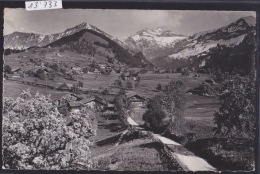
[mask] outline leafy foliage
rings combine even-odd
[[[169,118],[166,113],[163,109],[162,104],[163,100],[161,96],[155,96],[148,101],[147,108],[148,108],[146,112],[145,112],[143,116],[143,120],[145,121],[145,126],[151,129],[156,133],[163,133],[165,130],[169,125]]]
[[[29,91],[24,91],[18,99],[4,98],[3,117],[3,164],[6,169],[87,169],[91,168],[92,164],[89,147],[90,142],[87,138],[95,134],[95,126],[93,117],[94,113],[90,110],[84,109],[70,115],[72,122],[72,126],[67,126],[64,117],[59,112],[49,96],[41,95],[37,93],[33,98]]]
[[[236,138],[241,137],[253,139],[255,138],[256,120],[255,113],[256,115],[256,85],[254,79],[255,78],[243,77],[237,75],[232,77],[231,76],[224,81],[220,89],[219,99],[221,103],[221,107],[220,107],[218,112],[216,112],[214,116],[214,120],[217,126],[215,130],[216,135],[223,136],[229,138]]]
[[[5,64],[4,67],[4,73],[11,74],[12,69],[11,68],[10,66]]]
[[[158,96],[155,97],[148,101],[148,106],[147,104],[148,110],[143,114],[143,119],[150,128],[154,131],[160,133],[165,133],[167,132],[174,133],[177,135],[182,135],[183,133],[183,115],[185,104],[186,99],[185,98],[185,86],[183,82],[179,80],[177,81],[172,81],[167,85],[163,87],[162,91],[163,91],[162,95]]]
[[[182,80],[174,81],[172,80],[169,84],[164,87],[163,91],[165,94],[165,105],[168,112],[170,116],[171,120],[169,130],[171,132],[173,132],[178,135],[182,135],[183,131],[183,115],[185,107],[186,100],[185,95],[185,85]]]
[[[122,89],[117,97],[116,95],[115,101],[114,99],[116,109],[118,114],[119,119],[123,125],[127,125],[127,110],[129,106],[125,93]]]

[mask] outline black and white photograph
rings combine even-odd
[[[2,156],[2,170],[76,170],[101,171],[256,171],[255,161],[257,93],[256,82],[256,11],[170,10],[105,9],[64,9],[27,11],[23,8],[5,8],[3,20],[4,50],[3,63]]]

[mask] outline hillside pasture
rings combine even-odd
[[[23,84],[17,82],[6,80],[3,83],[3,96],[6,97],[10,97],[15,99],[18,97],[19,97],[23,90],[25,90],[29,89],[32,95],[35,95],[37,91],[38,92],[41,94],[46,95],[51,95],[51,99],[58,99],[65,95],[69,93],[69,92],[60,91],[47,89],[45,88],[37,87],[29,85]]]
[[[186,105],[184,113],[185,123],[186,132],[195,132],[198,138],[203,138],[212,137],[214,132],[211,130],[215,127],[213,120],[214,113],[217,111],[220,105],[217,97],[212,97],[196,95],[186,93]],[[185,83],[186,87],[186,91],[191,88],[197,87],[198,86],[207,79],[211,79],[210,75],[204,74],[200,74],[199,73],[200,77],[194,77],[195,73],[192,73],[188,76],[184,76],[180,73],[166,74],[156,74],[149,73],[145,74],[140,74],[141,80],[138,87],[136,88],[136,92],[148,98],[150,98],[155,95],[161,95],[160,91],[155,92],[156,88],[158,84],[164,85],[168,84],[172,80],[181,80]],[[135,118],[140,121],[143,118]]]

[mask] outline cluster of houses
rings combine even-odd
[[[102,113],[102,114],[107,115],[105,114],[112,115],[116,115],[116,108],[114,104],[114,98],[116,97],[111,95],[110,97],[102,98],[98,96],[86,96],[82,97],[75,94],[70,94],[70,95],[72,99],[67,103],[67,107],[70,112],[77,112],[81,109],[85,107],[87,107],[95,110]],[[137,94],[128,94],[127,97],[129,104],[136,108],[140,107],[140,108],[145,106],[146,104],[146,99],[143,97]],[[57,105],[59,105],[60,100],[57,100]]]

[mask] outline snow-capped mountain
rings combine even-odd
[[[71,35],[80,31],[84,29],[89,29],[97,32],[107,37],[121,45],[124,45],[124,43],[115,37],[112,36],[108,34],[94,26],[85,22],[73,27],[68,29],[61,33],[47,35],[31,33],[17,32],[4,36],[4,49],[8,49],[21,50],[26,49],[30,47],[37,46],[41,47],[42,46],[48,45],[50,43],[62,38],[63,37]]]
[[[167,53],[169,50],[174,48],[175,44],[182,40],[186,39],[186,36],[181,35],[173,32],[169,30],[164,29],[160,27],[159,28],[153,29],[146,29],[139,31],[135,34],[129,37],[125,40],[125,43],[129,46],[127,47],[133,50],[140,51],[141,51],[145,54],[147,59],[151,60],[151,59],[160,55],[163,54]]]
[[[248,16],[239,19],[233,22],[226,26],[219,28],[213,30],[200,32],[188,37],[180,42],[176,43],[174,47],[178,47],[178,49],[173,49],[174,52],[162,57],[158,57],[152,60],[152,64],[160,64],[160,67],[171,67],[176,68],[176,66],[196,67],[210,66],[210,63],[214,62],[215,66],[218,61],[212,61],[213,57],[217,57],[222,54],[221,48],[231,55],[226,57],[230,57],[234,56],[239,57],[245,52],[249,49],[248,45],[254,47],[255,43],[254,37],[256,32],[255,27],[256,23],[256,19],[252,16]],[[222,59],[217,58],[219,62],[221,61],[223,62],[227,60],[224,55],[222,55]],[[246,53],[243,59],[247,58]],[[238,62],[233,62],[234,65]],[[230,62],[234,61],[229,60]]]
[[[203,55],[207,54],[210,50],[212,48],[217,47],[217,45],[223,45],[229,47],[233,47],[240,44],[252,29],[255,25],[256,21],[254,17],[248,17],[240,18],[240,19],[228,25],[214,30],[197,33],[187,38],[187,43],[183,48],[183,49],[173,54],[169,55],[170,58],[177,59],[188,59],[189,57]]]

